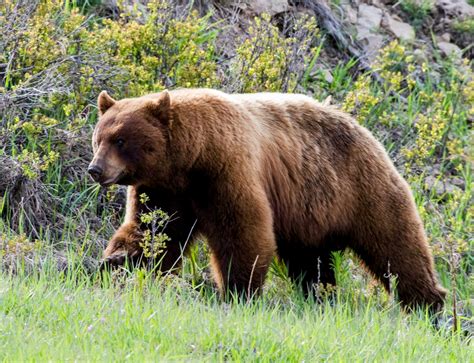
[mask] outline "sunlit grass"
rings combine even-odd
[[[335,299],[318,304],[313,301],[305,301],[295,289],[280,295],[271,288],[263,297],[250,302],[222,303],[209,286],[193,289],[179,277],[165,278],[157,281],[143,272],[101,283],[97,276],[90,278],[76,270],[65,275],[60,275],[52,270],[31,276],[0,277],[0,356],[1,361],[47,360],[60,361],[94,361],[195,360],[332,361],[470,361],[473,351],[464,337],[442,329],[437,331],[423,314],[405,314],[394,304],[383,306],[376,297],[363,297],[359,302],[341,290]]]

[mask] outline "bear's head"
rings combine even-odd
[[[121,100],[117,101],[110,97],[105,90],[101,92],[98,99],[99,120],[94,131],[92,141],[94,156],[88,168],[89,173],[95,181],[105,186],[113,184],[130,185],[146,185],[159,180],[165,181],[169,176],[170,170],[170,162],[167,154],[169,139],[170,115],[171,103],[169,94],[166,90],[160,93],[139,98]]]

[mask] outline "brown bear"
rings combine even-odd
[[[211,262],[216,282],[221,291],[235,290],[244,294],[253,294],[261,288],[270,263],[275,253],[286,264],[291,278],[300,279],[308,292],[315,283],[336,284],[331,262],[331,253],[349,248],[357,254],[372,273],[389,289],[389,274],[397,276],[397,290],[399,299],[404,306],[430,306],[438,310],[442,305],[446,291],[438,284],[424,230],[408,185],[397,171],[379,142],[363,127],[346,114],[330,106],[323,105],[304,95],[268,93],[250,94],[229,94],[209,89],[182,89],[116,101],[104,91],[99,95],[98,104],[100,118],[93,135],[94,157],[88,170],[94,180],[104,185],[118,184],[129,185],[125,221],[110,241],[104,253],[104,260],[110,264],[122,264],[125,258],[142,256],[140,244],[144,227],[139,220],[140,213],[151,208],[160,208],[174,217],[165,231],[171,238],[161,262],[161,269],[168,270],[175,268],[196,234],[205,236],[212,254]],[[146,193],[150,200],[144,205],[138,201],[141,193]]]

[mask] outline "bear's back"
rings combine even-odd
[[[389,174],[396,175],[395,170],[381,146],[366,129],[361,126],[349,115],[332,106],[322,104],[307,96],[296,94],[264,93],[246,94],[227,94],[216,90],[198,89],[184,89],[171,92],[171,103],[179,114],[183,128],[190,130],[192,137],[186,138],[186,143],[179,144],[179,150],[186,150],[187,145],[204,143],[203,152],[195,153],[201,157],[203,168],[221,171],[224,165],[229,166],[230,160],[238,162],[235,169],[259,174],[257,176],[246,174],[247,180],[259,180],[264,186],[273,210],[276,230],[284,234],[292,233],[286,227],[312,224],[319,227],[306,232],[299,229],[298,233],[303,240],[316,240],[329,231],[348,228],[347,224],[353,221],[358,206],[357,195],[360,184],[371,185],[374,172],[386,181]]]
[[[292,132],[291,130],[300,129],[310,132],[324,132],[326,128],[330,131],[337,124],[344,123],[344,129],[358,126],[351,117],[332,106],[324,105],[308,96],[300,94],[273,93],[269,92],[256,93],[230,94],[211,89],[179,89],[172,92],[172,98],[177,102],[195,107],[207,107],[212,104],[221,106],[229,112],[222,114],[222,122],[236,122],[235,118],[223,117],[229,113],[238,114],[244,119],[251,119],[255,124],[262,123],[263,127],[267,126],[270,130]],[[340,130],[340,124],[336,126]]]

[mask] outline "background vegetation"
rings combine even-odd
[[[147,5],[106,6],[99,1],[7,0],[0,3],[0,212],[0,359],[97,360],[153,359],[158,356],[170,359],[355,360],[446,360],[468,361],[471,356],[473,276],[472,125],[474,114],[474,74],[470,60],[442,56],[428,46],[393,41],[385,45],[369,69],[362,69],[358,60],[335,56],[334,45],[313,17],[297,11],[276,19],[266,15],[251,20],[205,12],[194,4],[176,5],[164,0],[149,1]],[[383,142],[399,170],[409,181],[430,240],[442,284],[450,290],[439,330],[433,330],[423,313],[406,316],[349,252],[334,259],[339,282],[335,297],[321,290],[323,304],[304,300],[288,281],[284,267],[275,260],[262,300],[228,305],[219,302],[209,280],[205,244],[196,245],[180,276],[156,276],[144,270],[115,272],[104,281],[94,272],[103,247],[123,216],[124,190],[117,188],[103,189],[90,181],[85,170],[91,158],[90,136],[98,114],[94,103],[100,90],[105,89],[116,98],[131,97],[175,87],[210,87],[232,92],[282,91],[306,93],[321,101],[327,98],[354,116]],[[430,8],[412,9],[414,2],[404,1],[403,10],[420,22]]]

